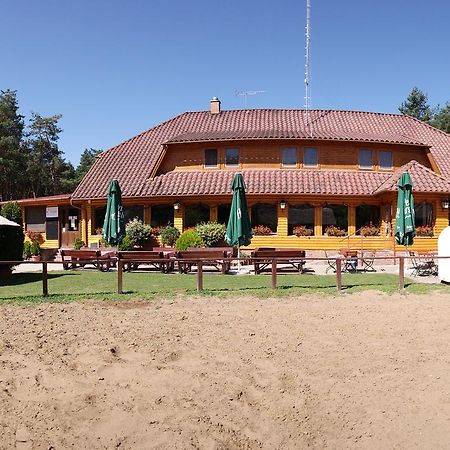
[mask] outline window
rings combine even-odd
[[[277,228],[277,206],[270,204],[255,204],[251,209],[251,217],[252,227],[257,227],[255,226],[262,225],[268,227],[273,231],[271,232],[276,232]]]
[[[300,205],[289,205],[288,214],[288,234],[292,236],[294,227],[298,226],[302,226],[313,231],[314,227],[314,207],[305,203]]]
[[[372,150],[362,149],[359,152],[359,167],[365,169],[370,169],[373,167],[372,156]]]
[[[360,231],[361,227],[373,226],[379,228],[380,224],[380,208],[375,205],[361,205],[356,207],[356,232],[359,236],[361,234]]]
[[[415,226],[418,227],[426,226],[433,227],[433,209],[432,204],[423,202],[416,204],[414,209],[415,211]]]
[[[227,148],[225,154],[225,165],[228,166],[238,166],[239,164],[239,149],[233,148]]]
[[[348,227],[348,210],[347,206],[343,205],[328,205],[322,209],[322,216],[323,232],[326,233],[326,229],[331,226],[339,228],[341,230],[347,231]]]
[[[218,163],[218,156],[217,149],[206,149],[205,152],[205,161],[204,165],[208,168],[217,167]]]
[[[162,205],[156,205],[151,207],[151,226],[158,227],[166,227],[169,223],[173,225],[174,221],[174,211],[173,204],[166,204]]]
[[[287,147],[282,149],[282,165],[285,166],[296,166],[297,162],[297,149],[294,147]]]
[[[186,205],[185,210],[185,220],[184,229],[194,227],[198,224],[208,222],[210,218],[210,211],[209,206],[202,204],[195,204],[191,205]]]
[[[144,209],[143,205],[132,205],[130,206],[125,206],[123,207],[124,219],[125,224],[128,224],[127,223],[135,218],[137,218],[142,221],[144,220]]]
[[[218,205],[217,216],[217,221],[218,223],[227,225],[228,223],[231,208],[231,204],[220,204],[222,205]]]
[[[379,154],[379,165],[380,169],[384,169],[387,170],[392,169],[393,165],[393,161],[392,152],[388,151],[380,151]]]
[[[304,160],[303,162],[305,167],[315,167],[318,165],[317,148],[308,147],[304,149]]]
[[[95,232],[98,229],[103,228],[105,216],[106,214],[106,207],[96,207],[94,211],[94,230],[91,231]]]
[[[46,230],[45,224],[46,222],[46,207],[27,207],[25,211],[26,221],[26,231],[45,232]]]

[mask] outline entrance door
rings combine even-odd
[[[79,222],[80,210],[73,208],[61,208],[61,247],[73,247],[75,239],[81,237],[79,226]]]

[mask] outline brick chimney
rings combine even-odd
[[[217,97],[213,97],[210,101],[210,113],[213,114],[219,114],[221,110],[220,107],[221,103],[219,99]]]

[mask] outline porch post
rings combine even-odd
[[[288,236],[288,210],[289,206],[287,202],[286,201],[286,205],[285,209],[281,209],[280,204],[278,201],[277,210],[277,236],[281,236],[284,237]]]
[[[314,236],[322,236],[323,232],[322,231],[322,207],[320,206],[315,206],[314,209]]]
[[[149,205],[144,205],[144,223],[150,225],[151,223],[151,206]]]
[[[184,213],[185,209],[185,205],[180,203],[179,209],[178,210],[174,210],[174,227],[175,227],[181,232],[179,233],[183,232]]]
[[[210,206],[210,222],[217,222],[218,218],[218,206],[216,205],[212,205],[214,206]]]
[[[350,236],[355,234],[356,230],[356,209],[354,205],[349,205],[348,208],[348,235]]]

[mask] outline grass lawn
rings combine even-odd
[[[21,301],[37,302],[42,301],[68,301],[82,298],[117,299],[168,297],[196,294],[196,275],[166,274],[151,272],[142,272],[124,273],[123,280],[124,295],[117,295],[117,272],[106,273],[86,270],[49,272],[49,297],[43,298],[41,294],[42,290],[41,273],[24,273],[14,274],[8,284],[0,283],[0,302]],[[204,290],[201,295],[227,296],[240,295],[248,295],[260,297],[296,296],[314,293],[315,294],[333,295],[337,294],[334,275],[308,275],[286,274],[277,277],[278,287],[276,291],[271,290],[271,274],[236,276],[204,273]],[[398,292],[398,276],[389,274],[343,274],[343,293],[351,293],[372,290],[388,293]],[[450,292],[450,288],[444,285],[415,283],[412,279],[406,279],[405,293],[426,293],[439,291]]]

